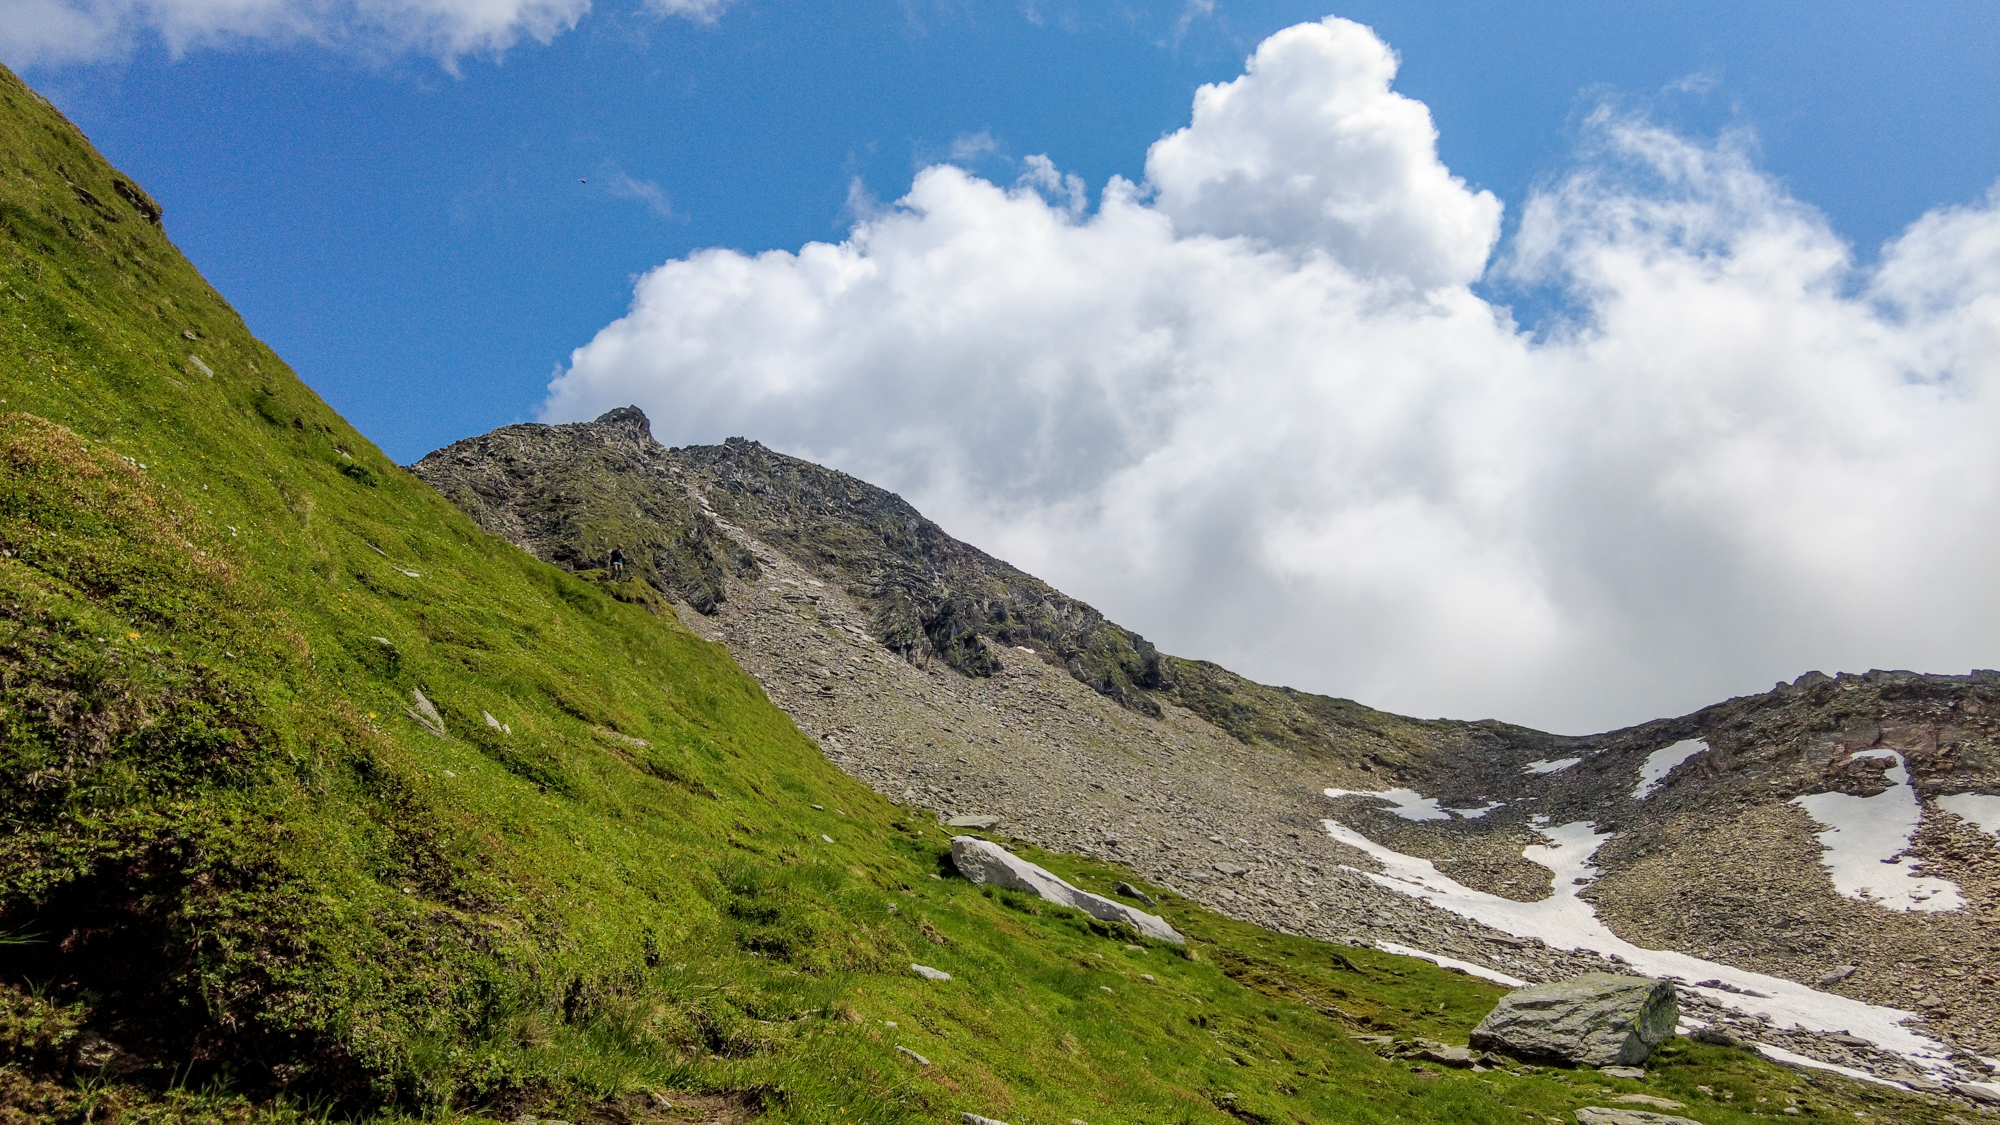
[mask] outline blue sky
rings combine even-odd
[[[900,491],[950,531],[1052,582],[1161,644],[1256,677],[1421,715],[1497,716],[1576,734],[1688,710],[1809,671],[2000,667],[2000,3],[1346,4],[973,0],[783,4],[760,0],[0,0],[0,52],[164,203],[169,234],[305,380],[399,461],[516,420],[570,421],[636,402],[670,445],[745,435]]]
[[[1011,180],[1014,159],[1043,152],[1098,191],[1113,173],[1139,178],[1147,145],[1185,122],[1196,85],[1233,78],[1256,43],[1276,29],[1333,12],[1372,26],[1403,58],[1397,89],[1431,107],[1445,164],[1517,211],[1530,185],[1564,170],[1580,113],[1609,98],[1701,135],[1736,126],[1755,130],[1762,164],[1866,254],[1931,206],[1975,200],[2000,173],[2000,5],[1811,3],[1217,3],[1209,13],[1175,4],[858,2],[834,5],[741,0],[706,25],[603,0],[570,32],[456,60],[456,78],[431,55],[240,39],[172,55],[142,29],[125,55],[101,62],[28,65],[23,73],[163,201],[176,242],[306,380],[393,456],[406,461],[459,437],[533,416],[553,369],[628,303],[631,276],[698,247],[787,248],[843,236],[851,184],[885,200],[902,195],[916,166],[949,157],[961,137],[988,135],[996,151],[970,166]]]

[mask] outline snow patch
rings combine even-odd
[[[1579,757],[1571,757],[1553,760],[1540,760],[1528,763],[1523,768],[1524,772],[1533,775],[1544,775],[1556,773],[1570,768],[1580,763],[1583,759]]]
[[[1939,797],[1937,805],[1988,832],[2000,837],[2000,795],[1967,792]]]
[[[1902,1083],[1874,1075],[1862,1070],[1825,1062],[1768,1044],[1751,1043],[1755,1050],[1773,1061],[1797,1067],[1805,1067],[1835,1072],[1858,1080],[1887,1086],[1906,1091],[1910,1088]]]
[[[1425,797],[1412,789],[1398,788],[1380,792],[1366,791],[1352,791],[1329,788],[1323,791],[1330,798],[1360,796],[1376,798],[1390,802],[1392,807],[1387,810],[1404,819],[1417,822],[1432,821],[1447,821],[1451,819],[1450,813],[1441,807],[1438,799]]]
[[[1384,870],[1361,873],[1378,884],[1518,937],[1535,938],[1562,950],[1584,950],[1622,959],[1634,973],[1689,982],[1713,979],[1745,992],[1706,987],[1691,990],[1718,1004],[1767,1019],[1772,1025],[1818,1032],[1850,1032],[1927,1070],[1950,1069],[1948,1048],[1903,1026],[1912,1013],[1814,990],[1796,982],[1736,968],[1673,951],[1647,950],[1617,937],[1596,916],[1592,906],[1577,896],[1598,874],[1590,859],[1610,834],[1597,832],[1590,822],[1578,822],[1537,829],[1550,843],[1525,847],[1523,857],[1552,871],[1554,893],[1538,902],[1524,903],[1468,888],[1438,871],[1432,861],[1396,852],[1331,819],[1321,821],[1330,838],[1370,855]]]
[[[1838,894],[1896,911],[1945,912],[1961,909],[1965,903],[1956,885],[1949,880],[1917,874],[1917,858],[1906,853],[1923,814],[1902,755],[1892,750],[1874,749],[1854,753],[1848,761],[1877,758],[1893,760],[1894,766],[1884,774],[1892,787],[1875,796],[1861,797],[1832,791],[1793,798],[1791,803],[1802,808],[1825,829],[1814,836],[1824,848],[1821,860]]]
[[[1449,969],[1456,969],[1469,975],[1514,988],[1526,987],[1529,982],[1497,970],[1473,963],[1409,947],[1393,942],[1382,941],[1374,943],[1377,949],[1391,954],[1424,960]]]
[[[1670,773],[1690,758],[1709,749],[1708,744],[1699,738],[1680,741],[1652,752],[1642,767],[1639,784],[1632,793],[1633,800],[1644,800],[1659,788]]]
[[[1352,796],[1371,797],[1389,802],[1392,807],[1387,810],[1404,819],[1417,822],[1450,820],[1455,815],[1464,819],[1479,819],[1496,809],[1504,807],[1504,802],[1491,801],[1480,807],[1460,809],[1442,807],[1439,798],[1425,797],[1416,791],[1405,788],[1397,788],[1384,791],[1357,791],[1329,788],[1323,791],[1326,796],[1335,799]]]

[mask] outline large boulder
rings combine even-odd
[[[1675,988],[1670,981],[1592,972],[1575,979],[1530,986],[1509,993],[1474,1030],[1470,1038],[1473,1046],[1522,1058],[1542,1058],[1566,1063],[1599,1066],[1632,1066],[1645,1061],[1659,1044],[1673,1035],[1679,1018]]]
[[[959,836],[952,839],[952,856],[955,867],[970,881],[1031,893],[1051,902],[1078,909],[1101,920],[1126,923],[1147,937],[1182,945],[1187,940],[1160,917],[1075,887],[1052,873],[1007,851],[998,845],[976,837]]]
[[[1577,1125],[1703,1125],[1698,1121],[1685,1117],[1634,1110],[1602,1107],[1584,1107],[1573,1111]]]

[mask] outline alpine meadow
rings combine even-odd
[[[586,552],[547,562],[491,532],[358,434],[259,340],[171,243],[160,207],[37,92],[0,70],[0,1123],[344,1121],[938,1123],[969,1114],[1019,1125],[1320,1125],[1326,1123],[1637,1121],[1667,1104],[1713,1125],[1771,1120],[1972,1121],[1982,1108],[1936,1083],[1898,1085],[1779,1064],[1727,1036],[1669,1038],[1639,1076],[1467,1050],[1472,1031],[1510,989],[1425,960],[1255,924],[1112,855],[1045,850],[1001,826],[979,833],[1089,893],[1151,903],[1186,944],[960,873],[940,810],[844,772],[718,641],[696,634],[649,575],[612,576]],[[1305,736],[1257,714],[1216,743],[1245,762]],[[1160,710],[1142,690],[1104,672],[1108,706]],[[958,638],[976,664],[989,638]]]

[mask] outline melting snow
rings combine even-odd
[[[1700,738],[1680,741],[1651,753],[1642,767],[1639,784],[1632,793],[1633,800],[1643,800],[1659,788],[1670,773],[1690,758],[1709,749],[1708,744]]]
[[[1490,802],[1480,807],[1463,809],[1442,807],[1438,798],[1425,797],[1412,789],[1398,788],[1385,791],[1355,791],[1330,788],[1323,790],[1326,796],[1336,799],[1351,796],[1371,797],[1389,802],[1392,807],[1387,810],[1404,819],[1417,822],[1450,820],[1453,814],[1466,819],[1478,819],[1503,806],[1505,802]]]
[[[1691,989],[1707,999],[1736,1010],[1761,1016],[1774,1025],[1823,1032],[1847,1031],[1928,1069],[1949,1068],[1949,1052],[1943,1045],[1902,1025],[1913,1013],[1874,1005],[1815,990],[1789,980],[1739,969],[1676,952],[1644,949],[1615,936],[1596,916],[1592,906],[1576,896],[1599,872],[1590,862],[1596,850],[1609,836],[1585,821],[1538,829],[1551,843],[1524,848],[1522,857],[1552,870],[1554,893],[1538,902],[1524,903],[1468,888],[1439,872],[1432,861],[1395,852],[1332,820],[1321,821],[1332,839],[1367,853],[1385,869],[1381,873],[1361,872],[1378,884],[1519,937],[1534,938],[1561,950],[1586,950],[1619,957],[1638,973],[1688,982],[1713,979],[1757,996],[1711,988]]]
[[[1399,788],[1379,792],[1363,791],[1352,791],[1329,788],[1323,791],[1329,798],[1339,798],[1349,796],[1361,796],[1377,798],[1390,802],[1393,807],[1387,810],[1404,819],[1418,822],[1451,820],[1450,812],[1441,808],[1438,798],[1428,798],[1411,789]]]
[[[1942,912],[1960,910],[1965,905],[1956,885],[1948,880],[1917,874],[1917,858],[1906,853],[1923,814],[1902,756],[1892,750],[1876,749],[1854,753],[1848,761],[1877,758],[1893,760],[1894,764],[1885,774],[1892,787],[1872,797],[1860,797],[1834,791],[1797,797],[1791,803],[1802,808],[1825,829],[1814,836],[1824,848],[1822,861],[1838,894],[1898,911]]]
[[[1523,768],[1524,772],[1534,775],[1544,775],[1559,772],[1570,768],[1580,763],[1583,759],[1579,756],[1554,760],[1540,760],[1528,763]]]
[[[1936,803],[1942,808],[1976,825],[1985,831],[2000,836],[2000,795],[1973,793],[1963,793],[1940,797]]]
[[[1377,941],[1374,946],[1384,952],[1425,960],[1445,968],[1456,969],[1464,973],[1513,988],[1526,987],[1529,982],[1502,972],[1473,963],[1417,949],[1388,941]]]
[[[1768,1044],[1754,1043],[1754,1048],[1766,1057],[1782,1064],[1826,1070],[1859,1080],[1906,1090],[1910,1089],[1905,1084],[1877,1076],[1862,1070],[1825,1062]]]

